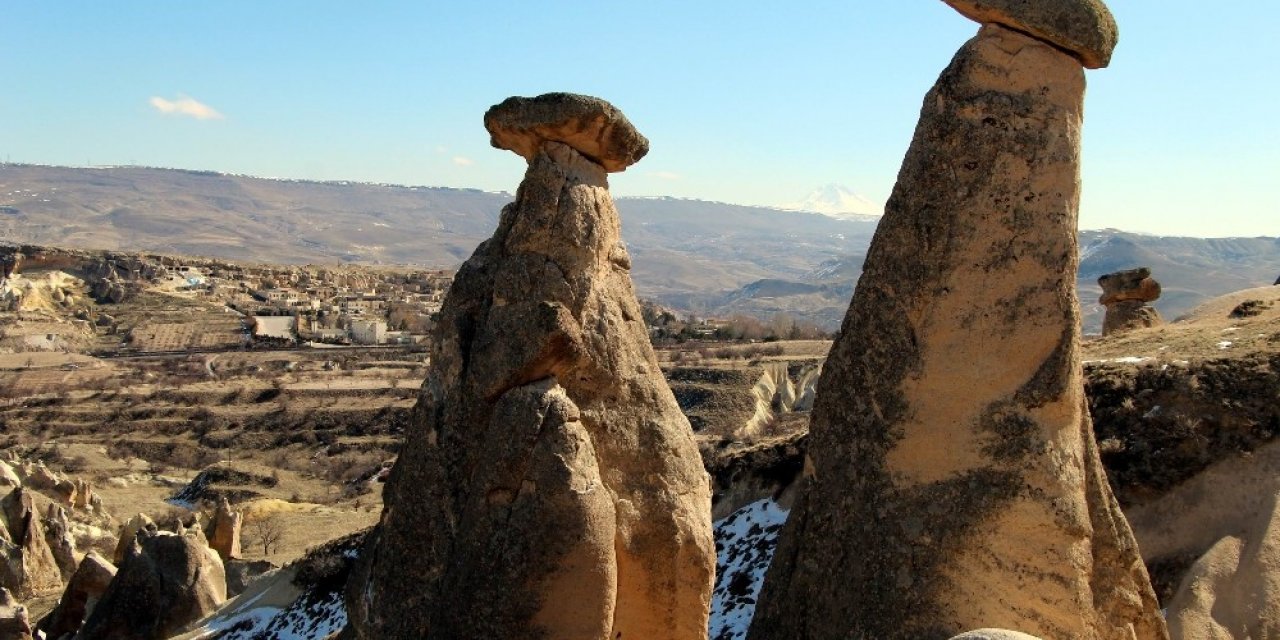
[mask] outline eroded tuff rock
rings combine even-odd
[[[8,589],[0,587],[0,640],[32,640],[32,631],[26,607],[21,606]]]
[[[138,513],[122,525],[115,550],[111,560],[117,565],[123,562],[136,537],[140,531],[156,528],[154,523],[146,514]]]
[[[217,508],[206,530],[206,534],[210,545],[225,562],[241,556],[241,534],[243,513],[231,510],[229,500],[224,496],[220,500]]]
[[[964,15],[980,23],[995,23],[1029,34],[1073,54],[1088,68],[1100,68],[1108,66],[1114,49],[1118,41],[1118,28],[1110,11],[1101,0],[943,0]]]
[[[56,608],[40,621],[37,628],[44,633],[49,640],[57,640],[73,636],[80,629],[86,618],[110,584],[117,572],[117,568],[95,551],[90,551],[79,564],[71,578]]]
[[[22,254],[17,252],[6,255],[0,255],[0,280],[8,279],[17,271],[22,262]]]
[[[1073,286],[1077,263],[1076,232],[1084,75],[1079,61],[1042,40],[990,23],[962,48],[925,99],[919,125],[869,252],[855,295],[819,382],[802,485],[764,585],[750,636],[753,640],[864,638],[944,639],[973,628],[1008,628],[1048,638],[1107,639],[1166,638],[1166,632],[1135,543],[1105,479],[1084,402],[1079,351],[1080,314]]]
[[[1103,290],[1099,302],[1107,307],[1103,327],[1103,335],[1108,335],[1133,329],[1161,325],[1163,321],[1158,311],[1146,304],[1159,298],[1161,293],[1161,287],[1151,276],[1150,270],[1145,267],[1121,271],[1101,276],[1097,281]]]
[[[46,516],[43,523],[46,542],[60,571],[61,577],[64,582],[70,579],[77,567],[75,543],[70,530],[70,523],[65,510],[58,505],[50,503],[46,512]]]
[[[387,485],[382,522],[365,547],[347,593],[351,635],[361,638],[705,638],[715,559],[710,518],[710,491],[689,426],[661,375],[632,286],[617,213],[607,188],[606,165],[639,158],[637,146],[615,156],[615,143],[597,145],[559,134],[560,122],[581,123],[607,113],[616,133],[596,132],[587,138],[613,140],[624,118],[601,100],[571,98],[561,114],[549,106],[567,99],[556,96],[504,102],[485,115],[490,131],[520,131],[534,137],[509,144],[531,160],[515,201],[503,210],[498,229],[459,270],[441,313],[429,375],[416,406],[414,425]],[[594,106],[583,116],[575,105],[583,100]]]
[[[183,535],[150,529],[142,529],[130,546],[115,576],[88,617],[78,636],[79,640],[159,640],[170,637],[184,626],[211,613],[226,599],[226,581],[222,561],[206,543],[198,528]]]
[[[1128,514],[1166,610],[1172,640],[1237,640],[1280,637],[1280,593],[1274,587],[1280,559],[1280,441],[1273,440],[1259,447],[1245,446],[1246,455],[1235,450],[1159,495],[1128,508]],[[1219,394],[1219,401],[1232,399],[1231,393]],[[1178,443],[1165,440],[1165,446],[1177,447]],[[1264,396],[1266,392],[1247,395]]]
[[[484,118],[486,129],[490,132],[492,147],[513,151],[532,163],[547,141],[565,143],[609,172],[618,172],[640,160],[648,151],[648,142],[620,111],[606,101],[594,97],[567,93],[551,93],[532,98],[512,97],[489,109]]]
[[[15,489],[0,501],[0,530],[0,586],[9,589],[17,598],[24,599],[56,593],[62,589],[61,571],[46,539],[41,517],[30,492],[24,486]]]
[[[24,485],[39,491],[53,491],[57,485],[68,479],[60,474],[49,469],[41,462],[32,463],[24,462],[18,468],[19,475]]]
[[[1241,640],[1276,637],[1280,630],[1280,603],[1274,593],[1275,573],[1280,556],[1280,513],[1274,513],[1251,532],[1222,538],[1192,565],[1175,595],[1169,603],[1169,630],[1173,640],[1195,640],[1207,638],[1218,640]]]

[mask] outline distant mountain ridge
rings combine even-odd
[[[125,250],[142,250],[271,263],[320,263],[349,262],[453,267],[461,263],[495,229],[501,208],[514,197],[504,192],[333,181],[327,182],[250,177],[212,172],[134,167],[77,168],[0,163],[0,242]],[[617,199],[639,294],[679,308],[709,315],[744,313],[766,318],[781,311],[834,328],[843,316],[879,217],[850,214],[843,219],[821,214],[666,197]],[[1151,267],[1166,293],[1156,305],[1167,317],[1182,313],[1203,298],[1247,287],[1269,285],[1280,272],[1280,240],[1273,238],[1166,238],[1108,230],[1082,232],[1081,293],[1088,325],[1098,317],[1096,277],[1105,272],[1142,265]]]
[[[1163,289],[1161,298],[1153,304],[1167,320],[1175,319],[1206,300],[1231,292],[1271,284],[1280,272],[1280,237],[1242,238],[1198,238],[1155,236],[1108,229],[1080,231],[1081,264],[1077,275],[1085,332],[1099,332],[1105,308],[1097,302],[1102,292],[1096,281],[1102,275],[1139,266],[1148,266]],[[796,282],[805,286],[789,288],[776,280],[762,280],[705,300],[705,308],[718,314],[739,313],[760,316],[788,312],[829,327],[839,326],[866,256],[865,248],[857,253],[823,262]]]

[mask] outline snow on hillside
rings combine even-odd
[[[247,592],[229,602],[178,640],[321,640],[342,629],[348,621],[341,593],[363,535],[358,534],[329,544],[313,552],[302,563],[285,568],[254,583]],[[771,499],[765,499],[750,504],[714,523],[717,553],[717,575],[710,615],[709,640],[741,640],[745,638],[754,613],[757,598],[788,512]],[[318,580],[314,575],[318,570],[306,568],[307,563],[324,568]]]
[[[714,523],[717,552],[717,572],[710,617],[709,640],[741,640],[745,638],[755,611],[755,606],[766,571],[772,559],[778,536],[789,513],[772,500],[764,499],[745,506],[725,518]]]

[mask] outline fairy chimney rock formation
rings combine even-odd
[[[0,586],[8,589],[17,597],[23,600],[56,593],[62,589],[62,575],[57,562],[47,542],[42,521],[31,494],[27,489],[20,487],[15,489],[0,501],[0,577]]]
[[[710,517],[710,489],[690,427],[661,375],[632,285],[618,214],[608,190],[607,172],[621,170],[645,154],[647,142],[616,108],[599,99],[566,94],[550,94],[534,98],[512,98],[490,109],[484,119],[496,146],[512,149],[530,161],[515,201],[504,209],[497,230],[459,270],[439,318],[430,373],[422,389],[405,447],[386,485],[382,521],[363,550],[348,589],[349,631],[356,638],[424,637],[705,639],[715,560]]]
[[[226,497],[223,497],[206,530],[210,546],[215,550],[225,563],[230,560],[241,556],[241,533],[243,514],[232,510]]]
[[[139,513],[134,516],[123,525],[112,558],[113,563],[117,565],[122,563],[139,532],[144,530],[156,528],[154,523],[146,514]]]
[[[49,503],[43,524],[46,542],[60,570],[63,581],[69,580],[77,568],[76,551],[66,510],[54,503]]]
[[[873,638],[942,640],[976,628],[1010,629],[1040,637],[1098,640],[1163,639],[1167,633],[1131,531],[1107,485],[1085,404],[1080,357],[1080,312],[1075,290],[1081,135],[1085,81],[1080,59],[1025,32],[988,22],[962,47],[925,98],[918,127],[868,254],[854,297],[818,384],[803,482],[765,580],[749,636],[752,640]],[[1003,2],[1008,10],[1039,15],[1045,8],[1069,3]]]
[[[142,529],[130,547],[123,562],[76,637],[80,640],[160,640],[171,637],[188,624],[207,616],[226,600],[226,579],[222,561],[206,543],[198,527],[183,535],[152,528]]]
[[[56,640],[72,636],[79,631],[86,618],[110,584],[117,572],[117,568],[95,551],[90,551],[85,556],[72,576],[56,608],[38,623],[37,627],[50,640]]]
[[[1145,304],[1160,298],[1161,287],[1151,276],[1150,270],[1144,266],[1136,269],[1121,271],[1101,276],[1097,283],[1104,289],[1099,302],[1107,307],[1103,325],[1103,336],[1139,328],[1157,326],[1164,322],[1157,310]]]
[[[74,481],[75,491],[71,506],[72,508],[90,509],[94,501],[95,494],[91,483],[83,479],[78,479]]]

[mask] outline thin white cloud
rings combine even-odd
[[[663,180],[680,180],[682,176],[676,173],[668,171],[649,172],[649,176]]]
[[[452,159],[453,164],[455,165],[464,167],[473,165],[474,161],[468,158],[461,156],[454,156]]]
[[[190,117],[200,120],[223,119],[224,115],[215,109],[188,96],[179,95],[176,100],[170,100],[157,96],[150,97],[149,104],[159,112],[166,115],[174,115]]]

